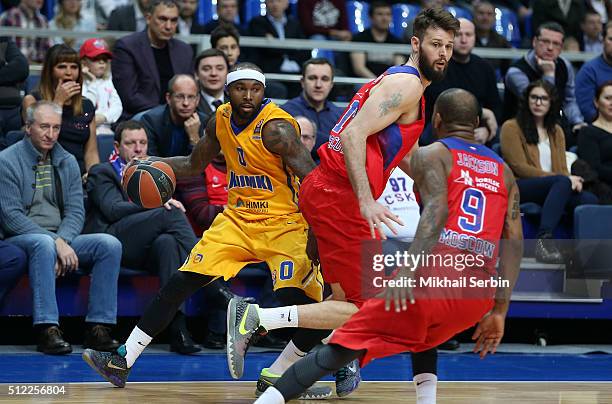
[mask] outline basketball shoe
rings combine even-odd
[[[227,345],[226,343],[228,365],[231,376],[235,379],[241,379],[244,369],[244,358],[254,335],[267,332],[260,324],[258,310],[259,306],[255,304],[251,304],[240,298],[232,298],[228,306],[227,315]]]
[[[82,357],[86,363],[108,381],[114,385],[121,388],[125,387],[126,382],[131,369],[127,367],[127,362],[124,356],[121,355],[121,350],[126,348],[123,345],[118,348],[119,353],[113,352],[103,352],[90,349],[85,349],[82,355]]]
[[[347,365],[338,370],[334,375],[336,380],[335,379],[336,387],[336,393],[339,397],[343,397],[348,395],[357,389],[361,380],[359,361],[355,359]]]
[[[323,400],[332,396],[332,389],[327,386],[318,386],[315,384],[309,388],[296,399],[301,400]],[[282,376],[271,373],[268,368],[264,368],[261,372],[257,384],[255,394],[258,398],[269,387],[274,385],[274,383]]]

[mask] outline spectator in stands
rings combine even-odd
[[[533,31],[538,31],[538,27],[547,23],[557,23],[562,27],[562,31],[565,35],[565,39],[571,38],[578,40],[580,33],[580,24],[583,18],[586,8],[585,4],[583,0],[538,0],[533,2],[532,27]],[[537,38],[538,33],[534,34]]]
[[[21,91],[23,82],[27,79],[29,72],[28,62],[15,43],[12,39],[4,37],[0,37],[0,150],[6,147],[4,136],[7,132],[14,130],[19,130],[21,126],[20,108],[22,100]]]
[[[603,25],[609,21],[609,17],[612,16],[612,1],[608,0],[587,0],[585,1],[587,9],[593,9],[599,13],[601,17]]]
[[[117,299],[117,286],[121,257],[121,244],[115,237],[105,234],[80,235],[84,222],[83,189],[81,184],[79,167],[74,157],[57,143],[62,122],[62,109],[52,102],[42,101],[31,106],[27,113],[26,127],[27,137],[0,153],[0,215],[3,219],[2,225],[6,241],[20,247],[27,253],[29,260],[29,276],[33,297],[33,322],[39,333],[38,350],[48,354],[66,354],[72,351],[70,344],[64,340],[58,326],[59,316],[55,290],[55,280],[79,269],[91,272],[86,334],[84,346],[95,349],[108,350],[116,349],[119,345],[110,335],[109,326],[116,323]]]
[[[187,44],[175,38],[179,13],[177,3],[173,0],[152,0],[146,13],[147,27],[145,31],[135,33],[119,39],[114,48],[114,59],[112,65],[112,75],[114,85],[118,92],[123,104],[123,110],[122,119],[127,119],[139,112],[147,110],[165,102],[165,91],[171,78],[177,74],[191,74],[193,70],[192,63],[193,55],[192,48]]]
[[[426,111],[426,122],[430,122],[434,103],[443,91],[455,87],[467,90],[474,94],[482,106],[481,126],[475,130],[475,136],[477,141],[482,144],[489,142],[497,135],[498,119],[501,119],[501,103],[498,93],[495,73],[491,65],[478,56],[472,53],[475,43],[475,25],[467,19],[460,18],[460,30],[455,39],[452,57],[448,64],[447,72],[443,80],[433,83],[425,89]]]
[[[121,241],[123,247],[122,264],[127,267],[157,273],[160,278],[160,286],[164,286],[172,275],[183,263],[193,247],[198,241],[184,213],[184,206],[173,198],[162,207],[154,209],[144,209],[129,201],[121,185],[121,178],[126,165],[135,158],[143,158],[147,156],[147,135],[141,123],[136,121],[124,121],[118,125],[115,134],[115,152],[108,161],[92,167],[87,186],[87,191],[91,202],[84,233],[104,233],[112,235]],[[187,329],[183,307],[174,318],[170,325],[171,337],[171,350],[183,354],[191,354],[201,350],[193,341]],[[138,237],[134,237],[135,229],[138,233]]]
[[[179,12],[178,33],[183,35],[194,34],[204,34],[204,26],[198,23],[196,16],[197,12],[198,4],[198,0],[178,0]]]
[[[48,25],[47,18],[39,12],[43,4],[43,0],[21,0],[18,6],[9,9],[0,15],[0,26],[21,28],[28,29],[47,29]],[[42,63],[46,53],[50,46],[50,42],[48,38],[42,37],[14,37],[13,39],[23,55],[27,58],[30,63]]]
[[[542,206],[542,211],[535,253],[536,259],[541,262],[562,263],[563,257],[552,239],[553,231],[566,211],[572,212],[577,205],[597,203],[597,198],[589,192],[582,192],[583,178],[569,174],[565,151],[565,139],[562,129],[556,122],[560,103],[555,86],[546,80],[539,80],[529,84],[524,93],[516,118],[505,122],[501,130],[501,148],[503,156],[515,175],[520,192],[521,203],[534,202]]]
[[[298,124],[300,128],[300,138],[303,145],[312,153],[316,140],[317,127],[315,123],[307,117],[303,116],[295,116],[295,119]]]
[[[111,11],[108,19],[107,30],[116,31],[123,31],[140,32],[147,28],[147,23],[145,15],[149,6],[150,0],[133,0],[133,4],[130,0],[127,4],[115,8]]]
[[[203,114],[202,126],[205,127],[208,121],[220,105],[229,100],[226,97],[224,92],[226,79],[229,69],[229,62],[227,56],[222,51],[212,48],[201,52],[196,58],[195,62],[196,78],[199,84],[200,98],[197,110]]]
[[[249,23],[249,34],[256,37],[277,38],[281,40],[290,39],[301,39],[305,38],[300,26],[300,22],[294,16],[285,14],[289,5],[288,0],[266,0],[266,15],[253,18]],[[253,53],[254,62],[266,73],[281,73],[294,74],[299,72],[301,64],[309,58],[309,51],[271,48],[256,48]],[[266,96],[274,98],[286,98],[295,96],[299,91],[297,85],[268,81],[266,85]]]
[[[240,42],[240,35],[238,31],[231,26],[225,25],[221,25],[212,31],[210,39],[211,41],[211,47],[223,51],[227,57],[230,69],[236,64],[241,55]]]
[[[156,107],[142,116],[142,122],[147,131],[148,139],[148,151],[150,155],[162,157],[181,156],[188,155],[203,134],[205,127],[202,123],[205,119],[204,115],[196,110],[199,102],[199,91],[197,83],[192,75],[181,74],[173,77],[170,81],[166,95],[167,104]]]
[[[591,122],[596,117],[596,113],[594,105],[592,101],[595,97],[596,88],[612,77],[612,20],[605,25],[604,49],[601,55],[584,64],[581,68],[576,77],[576,99],[581,111],[587,122]]]
[[[10,243],[0,240],[0,308],[1,308],[5,297],[15,285],[26,271],[27,265],[27,257],[22,249]],[[0,224],[0,237],[2,230]]]
[[[512,48],[511,44],[502,36],[496,32],[494,28],[495,20],[495,6],[491,3],[487,1],[474,4],[474,22],[476,30],[476,47],[489,48]],[[506,74],[510,64],[510,59],[486,59],[502,77]]]
[[[91,31],[96,29],[96,22],[94,16],[82,12],[82,0],[60,0],[58,12],[49,24],[50,29],[60,29],[85,32],[86,31]],[[54,44],[61,44],[63,43],[78,51],[83,43],[85,39],[67,38],[56,37],[53,41]]]
[[[362,32],[353,36],[353,42],[379,43],[392,44],[402,44],[401,40],[390,33],[390,25],[392,21],[392,12],[390,4],[384,1],[376,0],[370,4],[369,14],[371,26]],[[406,61],[402,55],[381,51],[376,51],[374,46],[364,46],[371,50],[364,52],[350,52],[350,58],[353,71],[356,76],[366,78],[374,78],[381,74],[390,66],[402,64]]]
[[[515,62],[509,69],[505,78],[505,89],[504,112],[506,117],[511,118],[516,114],[518,102],[530,82],[540,79],[547,81],[555,86],[559,97],[562,101],[562,108],[564,119],[562,125],[567,124],[568,128],[564,130],[568,147],[574,143],[571,135],[585,125],[583,117],[577,104],[575,94],[574,71],[569,61],[560,56],[563,44],[564,30],[559,24],[554,23],[545,23],[539,26],[532,41],[533,49],[528,52],[526,56]]]
[[[235,23],[238,21],[239,9],[238,0],[217,0],[216,9],[218,18],[210,21],[204,25],[204,34],[210,34],[220,25],[228,25],[233,26],[240,35],[245,35],[246,33],[240,26]]]
[[[107,44],[103,39],[93,38],[85,41],[80,50],[80,56],[82,64],[83,79],[83,87],[82,94],[94,104],[95,109],[96,134],[112,134],[111,125],[115,123],[121,115],[123,109],[121,101],[110,76],[112,54],[109,49]]]
[[[24,97],[22,113],[26,113],[29,106],[40,100],[51,101],[63,108],[61,131],[59,137],[59,142],[66,151],[75,156],[85,180],[88,169],[95,164],[99,163],[96,134],[95,108],[92,102],[82,96],[81,90],[83,81],[79,56],[76,51],[64,44],[55,45],[47,52],[43,66],[38,90]]]
[[[598,115],[591,125],[582,128],[578,140],[578,153],[579,157],[587,162],[592,169],[596,171],[599,179],[612,187],[612,79],[605,82],[598,87],[594,97],[594,101]]]
[[[301,25],[306,36],[312,39],[330,39],[344,41],[351,41],[352,35],[348,28],[348,21],[346,13],[346,0],[302,0],[298,2],[298,13]]]
[[[580,51],[600,54],[603,50],[603,38],[602,34],[603,30],[603,26],[601,16],[598,12],[592,9],[587,9],[581,22],[580,27],[582,32],[577,39],[580,47]]]
[[[131,4],[133,0],[95,0],[95,8],[99,16],[101,16],[104,21],[108,20],[111,15],[113,11],[123,6]]]
[[[343,109],[335,105],[327,99],[333,87],[334,73],[333,68],[328,60],[324,58],[314,58],[305,62],[302,67],[302,77],[300,81],[303,91],[299,96],[288,101],[280,107],[293,116],[303,115],[317,124],[317,135],[314,149],[311,153],[316,162],[319,160],[317,150],[321,145],[328,141],[330,131],[336,124],[342,114]]]

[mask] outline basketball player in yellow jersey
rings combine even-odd
[[[216,218],[180,269],[157,294],[124,344],[114,353],[85,350],[82,357],[95,370],[115,386],[124,387],[132,365],[151,340],[167,326],[184,300],[196,291],[218,277],[233,278],[247,263],[266,262],[270,269],[277,297],[285,305],[314,303],[322,300],[323,281],[318,267],[308,257],[316,258],[316,244],[308,242],[311,251],[307,254],[308,227],[298,210],[297,197],[299,183],[316,165],[300,141],[299,127],[292,117],[264,97],[265,78],[258,66],[248,63],[238,64],[228,76],[226,86],[230,102],[219,107],[215,115],[208,123],[205,134],[190,155],[161,159],[172,167],[177,178],[199,174],[222,149],[227,162],[228,182],[228,208]],[[285,350],[270,368],[263,370],[258,383],[258,394],[271,385],[290,366],[328,335],[329,331],[299,329]],[[301,397],[305,399],[320,399],[331,396],[331,388],[314,386]],[[239,369],[240,374],[232,374],[236,379],[242,376],[243,363],[234,363],[230,368]],[[228,334],[228,343],[233,344],[232,336]],[[246,351],[249,340],[240,348]],[[228,357],[230,364],[237,359]]]

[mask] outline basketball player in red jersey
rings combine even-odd
[[[512,173],[503,160],[485,146],[477,144],[474,139],[474,130],[478,125],[478,103],[474,96],[465,90],[451,89],[441,94],[435,103],[432,125],[440,140],[413,153],[409,173],[414,180],[424,207],[414,241],[408,250],[408,254],[451,253],[458,255],[474,253],[469,245],[454,244],[451,239],[470,238],[481,244],[491,243],[492,249],[483,256],[482,266],[469,266],[462,272],[447,267],[444,274],[438,272],[443,268],[402,268],[396,278],[407,277],[414,279],[414,269],[422,276],[438,275],[458,279],[469,274],[482,281],[493,276],[502,236],[499,270],[500,277],[507,280],[510,286],[474,288],[460,287],[440,289],[416,286],[414,290],[415,303],[409,305],[406,300],[414,295],[409,287],[388,289],[387,299],[375,298],[367,300],[355,315],[334,333],[330,344],[294,364],[282,377],[257,400],[256,404],[280,404],[296,397],[298,393],[325,375],[356,359],[364,366],[371,360],[407,351],[416,352],[428,350],[460,332],[479,322],[473,337],[476,341],[475,351],[484,358],[488,352],[494,353],[502,337],[512,288],[517,279],[522,255],[522,232],[519,207],[519,193]]]
[[[393,229],[393,223],[402,224],[398,217],[376,201],[382,192],[393,169],[398,166],[408,166],[407,154],[416,146],[424,125],[424,90],[431,82],[443,79],[452,54],[454,39],[460,24],[447,10],[439,8],[422,10],[414,21],[411,58],[405,65],[392,67],[376,79],[362,87],[352,99],[340,120],[330,133],[330,141],[317,150],[322,162],[302,182],[299,198],[300,208],[316,237],[324,280],[332,287],[333,299],[316,304],[265,309],[240,301],[231,301],[228,310],[228,332],[234,341],[249,340],[252,334],[265,330],[288,327],[302,327],[312,329],[334,329],[339,327],[353,315],[364,300],[361,291],[361,241],[379,237],[384,239],[383,223]],[[246,343],[228,344],[228,357],[244,356]],[[232,374],[241,373],[241,369],[232,370]]]

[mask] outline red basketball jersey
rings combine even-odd
[[[366,168],[372,193],[375,199],[381,195],[393,170],[410,150],[417,141],[424,127],[424,115],[425,100],[422,96],[421,103],[420,119],[412,123],[403,125],[394,123],[375,134],[367,138],[366,151]],[[414,67],[402,65],[392,67],[376,79],[364,85],[355,95],[345,110],[342,116],[330,133],[329,141],[321,146],[317,151],[323,168],[344,178],[348,179],[342,147],[339,135],[365,103],[369,97],[371,89],[376,85],[386,76],[401,73],[413,74],[420,78],[418,71]]]
[[[458,253],[469,252],[482,255],[487,264],[485,268],[494,271],[498,252],[498,242],[501,238],[507,210],[508,200],[508,193],[504,180],[504,164],[502,159],[490,149],[483,145],[469,143],[461,139],[452,137],[439,140],[449,149],[453,157],[453,166],[447,181],[448,193],[448,218],[440,237],[438,247],[446,251],[453,250]]]

